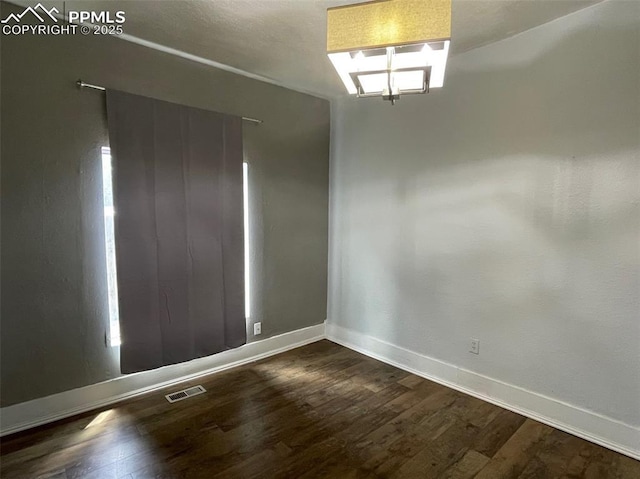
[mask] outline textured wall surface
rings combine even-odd
[[[1,399],[4,406],[102,381],[118,376],[118,349],[104,346],[108,324],[104,260],[100,149],[108,144],[104,93],[89,90],[79,91],[75,85],[77,79],[134,93],[202,108],[263,119],[263,125],[244,124],[245,157],[249,163],[252,249],[252,321],[262,321],[262,338],[320,323],[326,318],[329,139],[329,105],[327,101],[214,69],[110,37],[5,36],[1,40],[2,234]],[[21,9],[2,2],[2,16]]]
[[[444,87],[427,95],[403,98],[395,107],[376,99],[348,99],[334,106],[332,132],[329,316],[330,322],[636,426],[640,422],[640,2],[604,2],[501,42],[451,58]],[[480,339],[480,355],[468,354],[469,338]]]

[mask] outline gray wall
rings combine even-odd
[[[332,114],[332,130],[329,322],[637,426],[640,419],[640,2],[606,2],[492,45],[451,58],[444,87],[427,95],[402,98],[395,107],[376,99],[350,99],[337,103]],[[480,356],[468,353],[469,338],[480,338]]]
[[[101,200],[100,146],[108,145],[104,93],[77,90],[76,79],[178,103],[263,119],[263,125],[245,124],[245,154],[250,166],[252,257],[252,321],[262,321],[263,338],[323,322],[326,315],[329,132],[329,103],[324,100],[222,71],[113,38],[104,37],[3,36],[1,48],[2,227],[1,405],[5,406],[113,378],[119,374],[118,349],[104,346],[108,326]],[[21,9],[2,2],[2,16]]]

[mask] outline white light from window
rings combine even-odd
[[[118,301],[117,278],[115,245],[114,224],[114,218],[115,212],[113,200],[112,177],[112,166],[110,148],[104,146],[101,151],[102,153],[102,174],[105,239],[107,279],[108,291],[109,329],[109,342],[110,346],[115,347],[121,345],[119,318]]]
[[[84,428],[85,430],[99,425],[108,419],[108,417],[112,415],[114,411],[113,409],[109,409],[111,410],[104,411],[100,413]]]
[[[243,165],[243,200],[244,222],[244,259],[245,299],[245,317],[248,321],[250,317],[250,265],[249,242],[249,209],[248,186],[248,163],[244,162]]]

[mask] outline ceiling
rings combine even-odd
[[[122,10],[126,12],[125,34],[255,74],[285,86],[327,97],[345,94],[343,86],[326,55],[326,9],[332,6],[361,3],[357,0],[197,0],[193,1],[159,0],[66,0],[66,9],[107,10],[111,11]],[[452,0],[452,40],[451,51],[453,55],[503,39],[596,3],[603,0]],[[29,0],[12,0],[26,6],[34,3]],[[42,2],[56,4],[61,2]]]

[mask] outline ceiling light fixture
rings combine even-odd
[[[451,0],[378,0],[370,2],[327,9],[327,53],[349,93],[362,97],[380,96],[394,104],[402,94],[428,93],[429,89],[443,86],[451,34]]]

